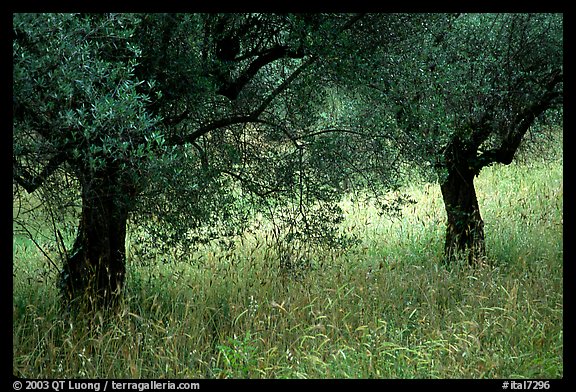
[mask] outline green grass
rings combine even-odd
[[[59,308],[55,271],[33,245],[16,236],[14,243],[13,373],[19,377],[40,378],[505,378],[558,378],[563,376],[563,313],[562,158],[553,162],[485,168],[476,183],[486,232],[488,265],[473,269],[465,265],[441,266],[445,215],[438,186],[415,183],[403,190],[418,202],[405,207],[401,218],[380,217],[374,207],[347,200],[342,205],[348,215],[342,230],[358,234],[361,243],[345,251],[336,250],[295,255],[313,260],[312,268],[294,278],[278,270],[278,257],[266,233],[245,236],[243,243],[230,251],[209,247],[175,263],[142,267],[129,255],[129,273],[125,299],[117,315],[92,314],[78,319],[63,317]]]

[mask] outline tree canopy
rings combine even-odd
[[[562,17],[557,15],[361,14],[239,14],[13,14],[13,173],[15,192],[43,190],[42,196],[62,220],[75,217],[75,242],[65,248],[61,283],[65,296],[74,299],[91,288],[107,303],[121,291],[125,270],[125,242],[127,221],[146,228],[155,246],[190,246],[198,242],[241,232],[257,211],[281,222],[283,241],[299,237],[311,242],[338,241],[337,224],[343,217],[337,203],[346,188],[369,189],[377,195],[397,186],[401,179],[400,162],[412,162],[435,171],[441,183],[448,214],[447,253],[464,237],[459,249],[471,245],[466,233],[482,231],[474,190],[458,191],[458,177],[470,183],[485,165],[510,162],[531,125],[548,110],[562,106]]]
[[[387,49],[381,57],[385,62],[379,69],[379,79],[374,78],[368,85],[371,90],[374,112],[397,130],[395,138],[397,144],[404,147],[403,156],[435,176],[440,183],[448,216],[446,251],[448,260],[461,250],[470,249],[469,255],[471,259],[485,255],[483,225],[472,180],[484,167],[494,164],[510,164],[522,142],[530,132],[543,132],[543,127],[536,126],[548,111],[561,108],[563,97],[563,39],[562,16],[555,14],[443,14],[424,20],[420,34],[405,38],[401,45]]]

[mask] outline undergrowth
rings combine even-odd
[[[441,265],[445,216],[438,185],[414,183],[404,189],[417,203],[404,206],[402,217],[379,216],[376,209],[351,198],[341,202],[347,216],[341,230],[354,233],[361,241],[347,250],[297,251],[291,256],[311,261],[302,271],[282,271],[268,232],[246,235],[235,248],[225,249],[213,246],[176,261],[157,254],[158,262],[144,267],[128,251],[128,275],[124,301],[116,314],[64,315],[59,306],[55,270],[33,244],[18,235],[13,242],[13,374],[20,377],[39,378],[554,378],[563,377],[563,215],[562,160],[484,169],[476,183],[486,233],[488,264],[475,269],[463,264]]]

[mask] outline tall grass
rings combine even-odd
[[[476,183],[486,234],[489,264],[475,269],[459,263],[448,268],[441,265],[445,215],[438,185],[416,183],[403,189],[418,203],[405,206],[401,218],[379,217],[375,207],[347,199],[342,205],[348,215],[342,230],[356,233],[362,241],[348,250],[327,250],[298,255],[312,260],[311,267],[298,275],[282,272],[270,237],[265,232],[248,235],[233,249],[207,248],[179,261],[158,255],[158,263],[143,268],[129,255],[129,273],[125,299],[117,315],[91,314],[80,317],[64,316],[59,308],[54,274],[41,253],[21,238],[14,239],[13,374],[33,378],[492,378],[554,378],[563,376],[563,310],[562,165],[560,159],[550,163],[485,168]]]

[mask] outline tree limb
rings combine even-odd
[[[554,90],[556,85],[562,82],[563,78],[563,73],[560,69],[552,73],[546,86],[547,92],[543,97],[526,108],[526,109],[516,116],[518,120],[510,124],[506,136],[499,147],[482,152],[476,161],[477,170],[493,163],[499,163],[507,165],[511,163],[520,144],[525,135],[536,119],[547,110],[553,107],[563,99],[563,92]]]
[[[278,186],[274,187],[268,186],[264,184],[258,183],[252,179],[246,178],[239,174],[225,169],[221,169],[220,172],[226,174],[240,182],[245,183],[252,185],[248,187],[249,191],[259,197],[264,198],[269,195],[274,193],[281,192],[285,192],[286,190],[281,188]],[[253,188],[253,186],[261,187],[267,190],[260,192]]]
[[[236,124],[249,123],[255,123],[262,122],[259,117],[279,94],[286,90],[291,83],[309,66],[320,58],[316,55],[312,55],[303,63],[287,78],[270,93],[255,110],[248,114],[238,115],[213,121],[199,128],[190,134],[184,135],[174,136],[168,139],[168,144],[173,145],[180,145],[192,142],[211,131]],[[350,27],[364,16],[364,14],[357,14],[349,20],[338,30],[337,35]],[[257,65],[253,68],[254,73],[253,77],[258,70],[266,64],[262,64],[261,66]],[[241,85],[243,86],[250,80],[247,80]]]
[[[48,177],[53,174],[60,165],[67,159],[67,155],[65,151],[62,151],[51,158],[41,172],[36,177],[27,172],[18,162],[14,156],[13,159],[13,179],[29,193],[33,193],[37,188],[41,186]]]
[[[281,58],[303,58],[305,53],[301,50],[292,50],[286,46],[277,45],[255,59],[235,81],[229,82],[219,88],[218,93],[232,100],[236,99],[244,87],[256,74],[263,67]]]

